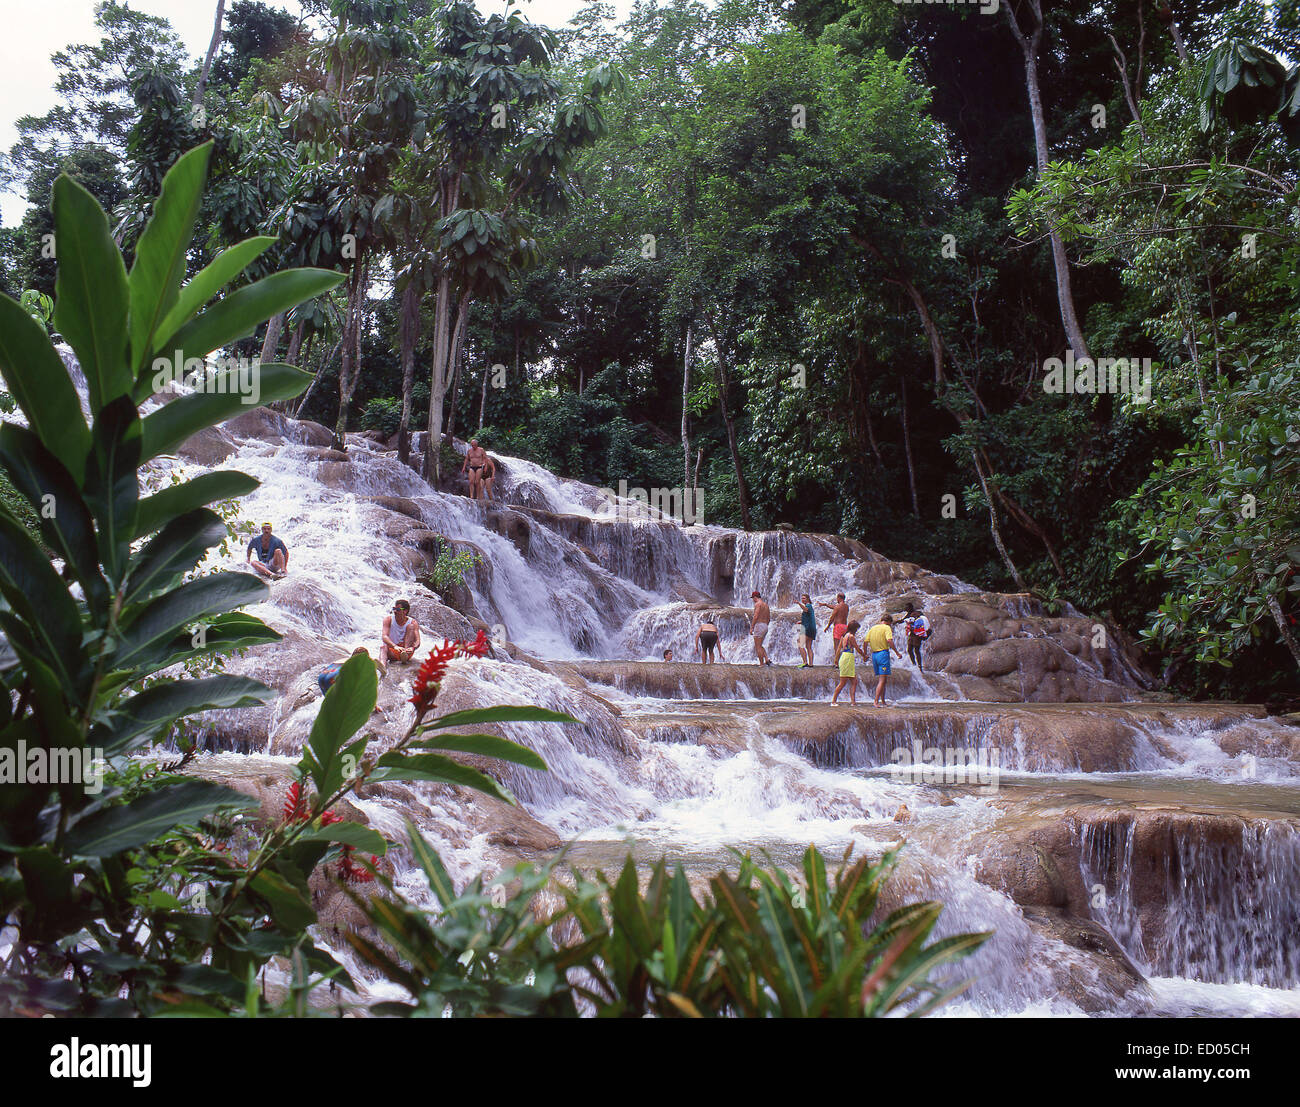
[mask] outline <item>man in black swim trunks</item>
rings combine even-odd
[[[712,620],[712,616],[708,615],[697,632],[696,643],[703,663],[713,663],[713,650],[717,650],[719,661],[725,661],[721,651],[719,634],[717,626]]]
[[[287,569],[288,550],[282,540],[272,534],[272,523],[263,522],[261,537],[255,536],[249,543],[247,554],[247,561],[259,575],[269,579],[279,579],[283,577]]]
[[[479,445],[478,439],[472,439],[461,470],[462,475],[468,470],[469,489],[471,499],[479,499],[483,490],[482,479],[488,463],[486,451]]]

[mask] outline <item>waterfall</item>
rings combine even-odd
[[[324,446],[329,432],[280,417],[234,421],[217,435],[232,453],[207,465],[184,453],[146,466],[144,480],[188,479],[212,468],[244,470],[262,483],[238,505],[244,521],[270,520],[290,549],[290,573],[252,610],[285,637],[227,664],[276,688],[272,705],[199,718],[201,772],[262,791],[282,789],[321,705],[314,674],[362,644],[377,652],[380,623],[397,598],[411,599],[428,643],[490,630],[494,656],[451,666],[439,709],[525,702],[572,714],[581,724],[502,724],[500,733],[540,753],[550,769],[494,768],[521,806],[505,827],[499,809],[444,786],[390,782],[356,797],[355,807],[394,844],[387,857],[396,885],[415,900],[427,893],[403,839],[409,817],[442,853],[457,881],[571,841],[569,861],[616,867],[629,848],[645,861],[670,855],[701,876],[733,863],[735,847],[793,866],[811,841],[832,861],[850,848],[873,854],[906,840],[891,897],[943,901],[940,934],[992,929],[997,936],[955,972],[976,982],[949,1014],[1293,1013],[1300,976],[1300,731],[1248,707],[1144,703],[1131,663],[1122,652],[1097,653],[1079,612],[1049,616],[1028,596],[993,597],[969,583],[882,558],[848,539],[780,531],[757,533],[626,517],[603,491],[517,458],[498,457],[497,503],[485,504],[435,489],[376,441],[352,436],[346,456]],[[823,603],[841,591],[863,624],[918,600],[948,637],[927,645],[948,669],[894,662],[885,711],[872,711],[868,666],[859,663],[859,707],[829,707],[831,639],[819,629],[813,669],[797,668],[798,598],[804,591]],[[917,746],[950,755],[996,749],[1006,781],[991,790],[891,776],[897,750]],[[381,682],[375,729],[381,746],[409,726],[412,667],[393,664]],[[483,558],[459,589],[440,596],[427,585],[432,550],[449,543]],[[753,590],[773,608],[766,646],[776,665],[758,669],[748,634]],[[706,614],[720,627],[727,665],[693,664],[695,635]],[[1021,703],[1025,657],[1043,669],[1038,699],[1096,699],[1086,704]],[[203,571],[243,562],[239,547],[209,556]],[[1035,850],[1053,850],[1054,884],[1039,876]],[[1011,861],[996,874],[987,846],[1005,842]],[[1108,933],[1131,960],[1100,950]]]

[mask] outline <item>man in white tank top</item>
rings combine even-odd
[[[418,622],[409,616],[410,604],[405,600],[397,600],[391,614],[384,617],[381,633],[382,644],[381,653],[384,658],[401,661],[410,661],[420,644],[420,633]]]

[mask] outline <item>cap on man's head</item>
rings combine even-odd
[[[262,529],[267,529],[272,528],[272,522],[262,522]]]

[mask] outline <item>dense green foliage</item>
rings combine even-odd
[[[1150,645],[1150,662],[1183,691],[1284,696],[1296,688],[1295,500],[1282,493],[1235,529],[1233,542],[1256,543],[1249,572],[1231,542],[1198,546],[1195,566],[1160,557],[1189,525],[1164,495],[1216,498],[1212,470],[1188,460],[1208,451],[1227,473],[1273,472],[1262,443],[1295,424],[1285,396],[1263,415],[1269,431],[1240,423],[1259,374],[1284,381],[1295,363],[1300,94],[1295,4],[1006,0],[991,15],[968,5],[899,5],[890,0],[641,0],[621,24],[596,2],[555,33],[512,12],[482,15],[469,3],[318,1],[301,25],[252,0],[238,0],[203,92],[166,22],[112,2],[99,11],[102,42],[58,54],[60,104],[44,117],[22,120],[4,175],[28,191],[25,221],[0,238],[0,280],[8,292],[53,291],[49,188],[67,170],[108,207],[129,256],[160,176],[187,148],[211,140],[216,186],[203,198],[189,271],[251,234],[276,239],[242,281],[297,263],[344,269],[348,286],[278,315],[238,347],[315,373],[300,412],[327,425],[396,434],[405,458],[411,433],[430,424],[603,486],[701,486],[709,522],[829,530],[992,588],[1024,589],[1107,616]],[[1084,342],[1093,358],[1151,359],[1153,399],[1044,392],[1048,361]],[[426,437],[425,468],[442,458]]]
[[[964,990],[970,981],[932,980],[934,971],[974,952],[991,934],[960,934],[929,942],[942,909],[938,903],[916,903],[883,914],[877,910],[881,890],[896,866],[897,848],[874,863],[864,857],[845,861],[832,879],[816,847],[806,849],[798,878],[775,866],[765,870],[742,856],[736,872],[718,872],[698,899],[682,866],[653,865],[643,892],[636,862],[629,856],[617,877],[558,874],[558,860],[540,868],[522,864],[487,888],[481,877],[457,892],[440,857],[408,823],[408,838],[437,905],[421,910],[386,898],[358,899],[380,940],[353,933],[348,940],[364,959],[411,995],[411,1002],[383,1004],[379,1012],[407,1016],[475,1015],[641,1017],[878,1017],[893,1013],[925,1015]]]
[[[95,198],[66,175],[55,182],[53,216],[59,243],[53,322],[72,347],[88,381],[90,422],[83,415],[73,380],[41,323],[18,302],[0,295],[0,370],[27,422],[0,425],[0,463],[38,524],[30,528],[5,504],[0,506],[0,923],[10,942],[0,986],[0,1014],[218,1012],[260,1002],[255,975],[277,955],[346,983],[346,974],[306,936],[316,917],[308,882],[314,870],[343,849],[382,854],[387,844],[374,830],[328,817],[333,804],[369,779],[452,781],[512,802],[495,780],[438,752],[451,749],[546,768],[534,752],[491,735],[440,734],[446,726],[504,719],[572,721],[540,709],[512,708],[429,719],[441,673],[423,672],[416,720],[401,742],[368,758],[365,726],[376,701],[376,672],[369,658],[350,658],[326,696],[303,752],[291,818],[273,828],[237,825],[250,802],[237,791],[178,773],[187,760],[149,763],[131,755],[166,738],[177,721],[199,712],[259,705],[274,694],[259,681],[222,673],[197,676],[224,654],[280,636],[239,607],[264,597],[267,585],[246,572],[198,572],[209,550],[228,539],[226,520],[207,505],[251,492],[258,483],[240,472],[218,472],[141,496],[139,468],[193,434],[240,411],[239,369],[211,370],[208,384],[143,415],[139,406],[157,391],[154,357],[173,346],[198,359],[238,339],[273,315],[339,284],[339,274],[309,269],[279,271],[203,308],[255,254],[255,247],[220,259],[182,283],[211,150],[205,145],[183,156],[167,174],[128,271]],[[297,395],[309,378],[291,365],[262,364],[260,395],[273,401]]]

